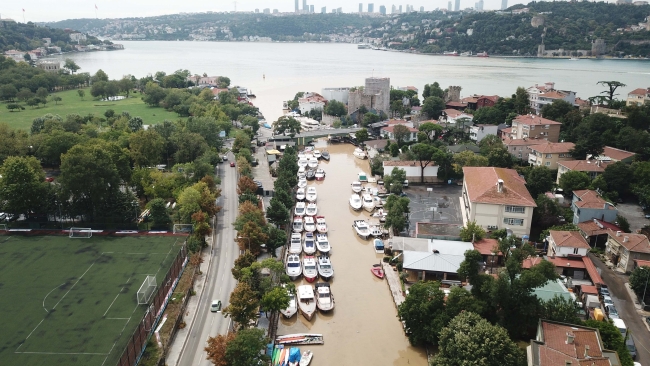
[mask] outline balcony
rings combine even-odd
[[[531,154],[529,154],[529,163],[535,163],[537,159],[535,155]]]

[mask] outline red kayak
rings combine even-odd
[[[371,267],[371,272],[377,277],[381,279],[383,279],[385,274],[384,275],[384,270],[378,265],[373,265],[372,269]]]

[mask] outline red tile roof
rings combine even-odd
[[[562,231],[550,230],[549,235],[557,247],[562,247],[581,248],[590,249],[590,247],[586,241],[581,235],[579,231]]]
[[[631,152],[611,147],[605,145],[604,150],[602,156],[606,156],[610,158],[615,161],[622,161],[622,160],[630,158],[636,155],[636,153]]]
[[[492,101],[496,103],[498,101],[499,97],[498,95],[482,95],[477,98],[480,99],[484,98]]]
[[[590,190],[578,190],[573,192],[574,195],[580,199],[574,203],[577,207],[582,208],[603,209],[609,203],[600,197],[597,191]]]
[[[552,99],[562,99],[566,97],[567,95],[568,94],[555,90],[544,93],[542,93],[538,96],[541,97]]]
[[[547,143],[543,143],[530,148],[533,149],[531,150],[545,154],[547,153],[551,154],[556,153],[568,153],[574,148],[575,144],[570,142],[563,142],[557,143],[545,141]]]
[[[604,172],[604,170],[609,163],[603,162],[599,163],[593,160],[570,160],[566,161],[561,161],[557,163],[563,166],[572,171],[595,172]]]
[[[466,113],[463,112],[455,109],[446,109],[442,111],[444,112],[443,113],[449,117],[454,118],[456,118]]]
[[[603,280],[592,261],[589,257],[586,256],[581,258],[584,264],[588,274],[591,280],[594,285],[603,285],[605,284]]]
[[[646,94],[650,94],[649,89],[650,91],[650,88],[638,88],[627,94],[630,95],[640,95],[645,96]]]
[[[527,269],[529,269],[536,265],[540,263],[544,260],[542,257],[529,257],[525,259],[524,259],[522,263],[522,268]]]
[[[518,139],[506,138],[502,140],[505,146],[527,146],[538,145],[546,142],[546,140],[530,139]]]
[[[650,260],[645,260],[635,259],[634,261],[637,265],[639,267],[644,267],[642,266],[650,267]]]
[[[411,132],[418,132],[418,129],[413,128],[402,124],[397,124],[393,125],[390,125],[386,127],[381,128],[381,131],[384,131],[389,133],[393,133],[394,131],[395,126],[396,126],[400,125],[405,127]]]
[[[526,188],[524,179],[518,175],[517,171],[512,169],[489,167],[463,167],[464,179],[464,183],[466,187],[467,193],[471,202],[492,204],[515,205],[532,207],[536,207],[535,202]],[[503,188],[501,192],[498,192],[497,183],[500,178],[503,182]]]
[[[572,268],[585,269],[585,264],[581,259],[577,259],[564,257],[560,257],[554,256],[556,257],[547,257],[546,260],[552,263],[557,267],[564,268]]]
[[[474,249],[478,251],[483,255],[493,256],[493,250],[497,248],[498,243],[496,239],[493,239],[485,238],[473,243]],[[502,252],[498,252],[498,256],[502,256]]]
[[[617,232],[611,231],[613,230],[608,230],[608,236],[619,244],[627,249],[631,252],[644,253],[650,254],[650,242],[646,236],[642,234],[624,233],[620,233],[620,236],[617,236]]]
[[[467,107],[467,103],[459,102],[449,101],[451,102],[447,102],[446,105],[448,107]]]
[[[521,124],[528,125],[561,125],[561,123],[554,121],[535,115],[530,114],[528,115],[520,115],[516,117],[513,121]]]
[[[594,294],[598,295],[599,293],[597,287],[592,285],[581,285],[580,288],[581,293]]]
[[[590,220],[582,222],[577,224],[578,228],[587,236],[591,236],[598,235],[607,234],[607,230],[610,229],[614,231],[622,231],[619,227],[615,225],[599,219],[593,219],[595,220]]]
[[[600,337],[598,331],[594,329],[571,324],[572,325],[545,321],[542,321],[542,325],[543,340],[546,346],[551,349],[555,350],[567,356],[577,359],[584,359],[586,346],[590,346],[587,354],[589,357],[598,358],[603,356]],[[573,342],[567,342],[569,333],[574,336]],[[563,365],[564,361],[560,363],[555,363],[552,365]],[[549,363],[543,363],[544,366]]]

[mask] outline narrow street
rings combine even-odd
[[[590,254],[590,257],[597,268],[601,270],[601,276],[608,286],[612,299],[621,319],[623,319],[628,328],[628,332],[633,338],[637,348],[637,357],[636,362],[640,362],[643,365],[650,365],[650,335],[642,317],[635,308],[634,303],[625,287],[627,280],[627,276],[615,273],[596,257]]]

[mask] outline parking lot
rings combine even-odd
[[[650,224],[650,220],[645,218],[645,214],[640,206],[635,202],[628,202],[624,203],[618,203],[616,206],[619,212],[619,214],[627,219],[630,225],[630,229],[633,233],[640,229],[645,225]]]
[[[461,195],[462,187],[455,185],[437,186],[412,186],[404,190],[410,200],[409,229],[409,236],[415,236],[416,222],[424,222],[446,224],[455,224],[462,226],[463,222],[459,206],[459,199]]]

